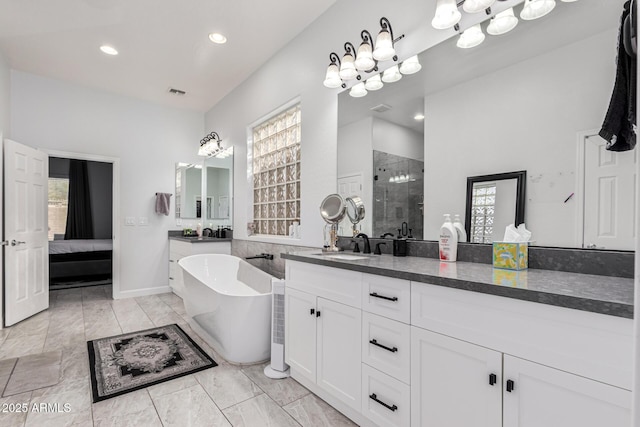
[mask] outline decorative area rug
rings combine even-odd
[[[216,362],[210,357],[176,324],[141,331],[88,341],[88,348],[92,390],[94,403],[209,368],[217,366]]]

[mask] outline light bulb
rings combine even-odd
[[[340,79],[338,66],[334,62],[328,66],[324,82],[323,83],[325,87],[332,88],[336,88],[341,86],[342,80]]]
[[[402,74],[400,73],[397,65],[395,65],[390,68],[384,71],[383,75],[381,79],[383,82],[388,83],[396,82],[402,78]]]
[[[395,50],[393,46],[393,42],[390,33],[386,29],[382,29],[379,33],[376,39],[375,48],[373,52],[373,58],[379,61],[384,61],[389,60],[393,58],[395,54]]]
[[[375,67],[375,62],[373,58],[372,53],[371,45],[367,42],[363,42],[359,47],[357,53],[355,61],[355,66],[357,70],[364,71],[370,70]]]
[[[358,98],[359,97],[363,97],[367,95],[367,91],[364,83],[360,82],[352,87],[349,92],[350,96]]]
[[[377,74],[367,79],[365,83],[365,87],[367,90],[374,91],[381,89],[384,85],[382,81],[381,80],[380,74]]]
[[[340,78],[344,81],[348,81],[357,77],[358,73],[355,67],[354,59],[352,55],[347,53],[343,56],[339,73]]]
[[[477,13],[485,10],[493,4],[496,0],[465,0],[463,6],[463,10],[468,13]]]

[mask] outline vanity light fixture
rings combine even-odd
[[[384,61],[393,59],[395,62],[397,59],[394,45],[395,41],[393,35],[393,31],[390,23],[388,19],[383,16],[380,20],[380,24],[382,28],[378,34],[373,52],[373,58],[379,61]]]
[[[383,72],[383,74],[381,80],[386,83],[392,83],[398,81],[402,78],[402,74],[401,74],[397,65],[394,65]]]
[[[373,57],[372,39],[371,35],[367,30],[363,30],[361,33],[362,42],[359,47],[357,53],[355,63],[356,69],[360,71],[368,71],[373,69],[377,66],[377,61]]]
[[[468,13],[477,13],[487,9],[497,0],[465,0],[463,4],[463,10]]]
[[[413,74],[417,72],[422,68],[419,62],[417,55],[415,55],[402,62],[399,69],[403,75],[408,75]]]
[[[207,157],[215,156],[222,152],[223,148],[221,143],[222,141],[218,134],[216,132],[212,132],[207,135],[200,141],[200,145],[198,153],[199,156],[209,156]]]
[[[514,29],[517,25],[519,21],[517,17],[515,16],[513,8],[508,9],[499,13],[492,18],[487,28],[487,33],[491,35],[501,35],[506,33]]]
[[[367,90],[365,86],[365,83],[361,82],[355,85],[350,89],[349,94],[351,96],[356,98],[361,97],[363,97],[367,95]]]
[[[519,17],[524,20],[532,20],[540,18],[548,14],[555,8],[556,4],[556,0],[525,0],[524,6]]]
[[[329,88],[346,87],[342,81],[339,74],[340,59],[336,53],[332,52],[330,56],[331,63],[328,66],[324,82],[323,81],[324,86]]]
[[[446,29],[458,24],[461,19],[461,14],[457,7],[456,0],[438,0],[437,3],[435,15],[432,21],[432,26],[436,29]]]
[[[355,48],[350,42],[346,42],[344,46],[345,50],[345,54],[343,55],[340,67],[339,76],[343,81],[347,81],[356,78],[360,79],[360,77],[357,70],[356,70],[354,54],[355,54]]]
[[[354,79],[358,80],[362,80],[360,73],[370,73],[378,71],[378,61],[398,60],[395,49],[395,43],[404,37],[404,35],[394,38],[392,27],[388,19],[383,16],[380,20],[381,29],[376,38],[375,45],[370,32],[364,29],[361,33],[362,41],[357,50],[352,43],[348,42],[344,44],[345,53],[341,60],[338,55],[332,52],[330,55],[330,63],[327,69],[323,85],[329,88],[347,87],[346,82]],[[376,90],[380,88],[380,83],[373,79],[370,84],[372,90]],[[361,90],[355,92],[361,94]]]
[[[365,88],[369,91],[375,91],[381,89],[384,85],[382,81],[381,80],[380,74],[376,74],[365,81]]]
[[[460,36],[457,42],[457,47],[462,48],[472,48],[477,46],[483,42],[485,38],[485,35],[482,31],[480,23],[472,26],[463,32]]]

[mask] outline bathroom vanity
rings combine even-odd
[[[231,238],[207,238],[185,237],[178,235],[169,234],[169,284],[174,293],[183,298],[184,285],[182,272],[177,262],[182,258],[186,256],[198,254],[231,254]]]
[[[627,426],[630,421],[632,352],[633,279],[531,269],[519,272],[493,269],[491,265],[461,262],[445,263],[426,258],[344,254],[342,258],[313,251],[286,254],[285,339],[286,362],[291,366],[291,376],[360,425],[397,426],[582,426]]]

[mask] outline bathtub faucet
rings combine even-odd
[[[253,256],[247,257],[244,259],[262,259],[273,260],[273,256],[274,257],[272,254],[262,253],[261,254]]]

